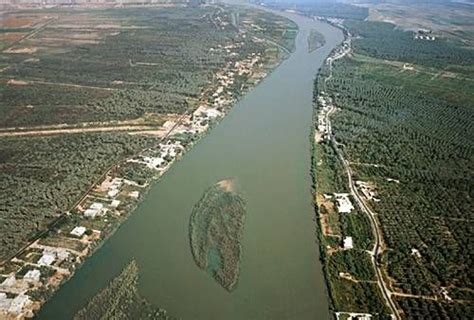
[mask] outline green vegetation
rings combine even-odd
[[[308,36],[308,48],[309,52],[312,52],[323,46],[324,46],[325,42],[326,42],[324,36],[316,30],[312,29],[310,32],[310,34]]]
[[[13,137],[3,138],[0,147],[0,178],[2,182],[0,189],[0,215],[2,219],[0,226],[0,257],[5,258],[11,254],[39,232],[44,230],[52,219],[68,210],[95,181],[114,163],[134,154],[145,147],[157,141],[157,138],[121,134],[100,133],[96,134],[84,134],[44,137],[33,137],[25,138]]]
[[[458,42],[443,38],[439,38],[434,41],[430,41],[415,39],[413,32],[405,31],[396,28],[394,24],[380,22],[349,21],[345,23],[350,33],[361,38],[354,42],[354,49],[359,53],[382,59],[402,61],[439,68],[444,68],[449,71],[454,70],[460,70],[452,65],[467,66],[472,66],[474,63],[474,51],[470,48],[465,48]],[[472,72],[468,70],[467,75]]]
[[[36,47],[37,51],[33,53],[17,54],[1,53],[0,62],[10,66],[0,74],[2,79],[19,79],[30,82],[25,86],[1,84],[0,88],[3,98],[0,103],[0,118],[5,126],[57,123],[74,123],[84,121],[105,121],[137,118],[148,112],[159,113],[183,113],[212,79],[214,72],[228,60],[223,50],[209,53],[209,49],[232,42],[238,34],[231,25],[222,28],[215,25],[215,19],[228,20],[226,13],[210,7],[193,8],[152,8],[92,10],[77,10],[72,14],[63,10],[42,11],[42,15],[47,13],[60,16],[58,21],[50,24],[32,38],[11,48]],[[97,25],[98,19],[113,26],[105,29]],[[85,32],[91,27],[94,32]]]
[[[246,9],[244,10],[239,10],[239,27],[244,27],[250,34],[270,40],[285,48],[287,50],[291,52],[295,50],[295,38],[298,31],[297,25],[292,21],[273,14],[268,12],[251,10]]]
[[[211,92],[219,85],[216,74],[253,54],[259,56],[265,72],[281,61],[283,55],[277,46],[292,48],[296,31],[295,25],[286,19],[258,11],[221,5],[217,6],[86,9],[45,9],[41,11],[18,11],[5,13],[0,29],[5,34],[13,28],[21,30],[24,39],[0,38],[0,96],[0,194],[0,264],[41,233],[49,228],[51,223],[71,209],[86,191],[113,165],[157,144],[161,136],[139,134],[131,135],[114,131],[98,133],[86,132],[89,128],[150,126],[159,130],[165,121],[178,119],[180,115],[194,111],[199,105],[212,101]],[[128,163],[115,168],[124,177],[143,185],[157,173],[141,164]],[[38,130],[85,129],[80,133],[57,133],[49,135],[40,132],[25,136],[9,136],[9,132]],[[249,77],[240,75],[229,89],[233,98],[238,98],[251,84],[246,83]],[[95,221],[85,221],[93,228],[109,232],[114,224],[94,225]],[[184,134],[182,146],[187,146],[194,137]],[[231,23],[237,11],[240,16],[239,24]],[[107,217],[109,222],[117,222],[117,215]],[[254,41],[256,35],[263,41]],[[134,205],[127,205],[126,209],[132,209]],[[248,32],[253,36],[243,37]]]
[[[220,181],[208,189],[200,200],[193,209],[190,219],[189,231],[191,248],[194,259],[198,267],[208,272],[219,283],[226,289],[230,291],[234,289],[238,280],[240,269],[240,262],[242,254],[241,240],[243,233],[245,214],[245,205],[243,200],[235,189],[235,182],[232,178]]]
[[[107,285],[102,291],[92,298],[88,304],[75,315],[74,320],[119,319],[134,319],[167,320],[176,319],[168,316],[165,310],[153,307],[150,303],[141,297],[138,291],[138,283],[139,271],[137,263],[133,260],[126,266],[122,272]]]
[[[316,91],[327,93],[338,109],[331,117],[336,141],[341,145],[354,173],[354,180],[372,181],[377,187],[379,202],[369,202],[381,225],[386,248],[382,262],[392,290],[413,296],[396,296],[396,301],[407,318],[448,318],[459,319],[474,312],[472,300],[466,293],[474,290],[474,276],[471,259],[474,246],[470,221],[474,219],[472,207],[472,182],[474,178],[474,107],[472,65],[474,58],[474,51],[449,40],[424,41],[414,40],[411,34],[395,29],[392,24],[348,21],[350,33],[361,37],[353,40],[354,53],[333,63],[332,76],[327,82],[323,81],[330,72],[328,67],[323,68],[316,85]],[[353,306],[354,310],[359,310],[372,298],[343,285],[348,282],[337,277],[332,269],[360,273],[364,266],[348,257],[335,260],[331,254],[327,259],[329,264],[327,268],[330,291],[335,308],[341,308],[341,300]],[[342,229],[348,228],[353,236],[368,235],[368,221],[354,221],[345,217]],[[336,176],[328,167],[316,170],[323,173],[321,186],[328,189],[327,177]],[[357,244],[367,249],[367,241]],[[357,268],[346,268],[350,262]],[[323,159],[332,153],[324,152]],[[317,150],[329,150],[319,146]],[[357,296],[349,299],[354,292]]]

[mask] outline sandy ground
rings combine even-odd
[[[0,137],[27,136],[42,136],[47,135],[70,134],[84,133],[103,132],[107,132],[128,131],[132,132],[136,134],[145,133],[150,129],[150,134],[158,136],[164,136],[167,132],[164,130],[156,130],[156,126],[108,126],[104,127],[97,127],[75,128],[70,128],[42,130],[13,131],[6,131],[0,132]]]

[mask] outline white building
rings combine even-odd
[[[6,293],[2,292],[0,292],[0,311],[3,310],[8,310],[10,307],[12,299],[8,299]],[[0,314],[1,316],[1,312]]]
[[[20,314],[23,308],[29,301],[29,296],[28,296],[24,294],[20,294],[14,298],[11,302],[11,303],[10,307],[8,311],[13,314]]]
[[[108,196],[108,197],[112,198],[116,196],[120,191],[119,189],[112,189],[110,190],[109,190],[107,194]]]
[[[121,201],[117,200],[113,200],[110,205],[111,208],[116,208],[120,205]]]
[[[139,191],[133,191],[129,193],[129,195],[131,198],[138,199],[139,197]]]
[[[38,265],[43,266],[49,266],[56,260],[56,256],[54,253],[45,251],[42,256],[37,263]]]
[[[40,280],[41,272],[37,269],[33,269],[35,270],[29,270],[24,276],[24,280],[34,281],[38,281]]]
[[[86,231],[86,228],[82,226],[77,226],[79,227],[75,227],[70,233],[70,234],[78,237],[82,237]]]
[[[95,202],[89,207],[90,208],[86,210],[85,209],[84,216],[92,218],[95,218],[96,216],[101,214],[103,210],[103,204],[101,203]]]
[[[16,279],[14,275],[11,275],[11,276],[7,278],[3,281],[1,285],[5,287],[10,287],[15,285],[16,281]]]
[[[345,237],[343,241],[343,245],[344,249],[352,249],[353,247],[353,241],[352,237],[348,236],[349,237]]]
[[[354,208],[349,198],[347,193],[335,193],[334,195],[336,199],[337,203],[338,211],[340,213],[350,213]]]

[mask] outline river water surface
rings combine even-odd
[[[144,200],[133,214],[121,227],[76,273],[43,308],[38,319],[69,319],[93,296],[121,271],[133,257],[137,260],[140,270],[140,293],[153,304],[184,320],[198,320],[325,319],[329,317],[326,290],[319,255],[310,190],[310,129],[311,125],[313,81],[317,71],[329,53],[343,38],[341,31],[327,24],[289,13],[282,13],[296,22],[300,30],[296,42],[296,51],[269,76],[235,106],[225,119],[168,171],[161,181],[153,186]],[[227,177],[236,177],[247,204],[240,278],[236,289],[230,293],[224,289],[210,276],[196,266],[192,257],[188,237],[188,224],[193,205],[199,200],[205,190],[218,180]],[[310,29],[316,29],[326,37],[325,46],[310,54],[307,48],[307,37]]]

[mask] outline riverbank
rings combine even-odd
[[[334,101],[334,97],[324,91],[325,84],[333,78],[333,64],[351,53],[351,36],[342,24],[338,26],[344,30],[345,40],[326,60],[322,71],[315,83],[315,92],[313,120],[313,133],[311,137],[312,149],[312,166],[311,170],[315,212],[319,229],[318,234],[323,265],[332,310],[336,319],[343,319],[347,317],[371,317],[375,316],[383,318],[400,318],[398,311],[391,298],[390,293],[386,288],[385,279],[376,261],[383,244],[382,236],[373,213],[366,204],[362,194],[369,200],[380,201],[374,187],[369,183],[362,181],[353,181],[353,172],[344,156],[343,145],[336,141],[330,119],[339,109]]]
[[[18,318],[31,317],[62,284],[71,278],[84,262],[116,231],[135,209],[148,192],[151,186],[155,183],[218,122],[224,117],[239,98],[254,87],[286,58],[275,45],[253,33],[253,41],[264,43],[268,49],[264,54],[249,52],[242,61],[233,61],[217,72],[212,85],[204,90],[199,99],[201,105],[195,110],[176,117],[165,122],[160,130],[167,132],[158,144],[109,168],[99,181],[93,185],[71,210],[63,215],[35,240],[2,266],[2,274],[0,291],[4,293],[1,312],[7,317]],[[226,50],[230,54],[241,48],[245,42],[237,42],[217,50]],[[245,37],[246,32],[243,27],[239,36]],[[228,90],[237,87],[238,91]]]

